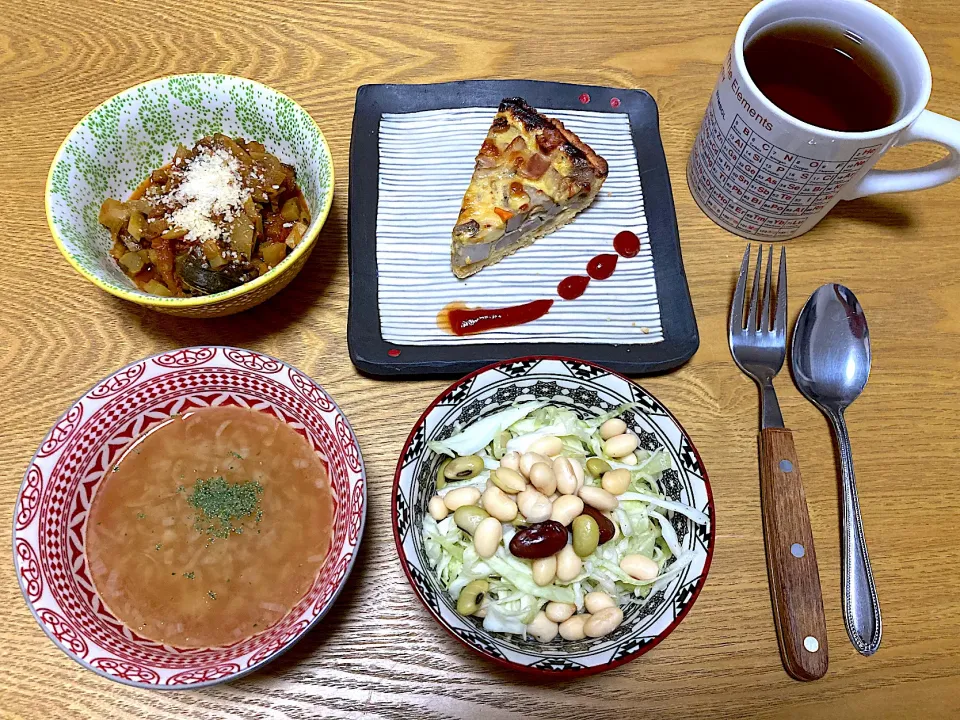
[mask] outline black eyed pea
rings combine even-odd
[[[483,509],[487,511],[491,516],[503,522],[511,522],[517,517],[518,511],[517,504],[511,499],[499,488],[495,486],[489,488],[483,493],[481,502]]]
[[[578,491],[579,482],[571,461],[565,457],[560,457],[553,461],[553,470],[556,477],[557,489],[562,495],[573,495]]]
[[[475,505],[466,505],[458,508],[454,513],[454,523],[461,529],[472,536],[481,522],[491,516],[485,510]]]
[[[586,465],[587,472],[594,477],[599,478],[611,470],[611,466],[604,460],[598,457],[594,457],[587,460]]]
[[[455,511],[460,507],[466,505],[475,505],[480,498],[480,492],[477,488],[469,487],[464,487],[453,490],[444,495],[443,499],[445,504],[450,511]]]
[[[488,608],[490,603],[488,597],[484,597],[483,602],[479,609],[472,615],[475,617],[482,618],[486,618]]]
[[[551,435],[546,435],[536,440],[528,446],[528,451],[549,457],[555,456],[560,454],[563,448],[562,442],[558,437]]]
[[[633,466],[637,465],[639,461],[635,453],[631,453],[623,457],[619,461],[627,465]]]
[[[547,618],[553,622],[558,623],[562,623],[571,617],[576,611],[576,606],[570,603],[554,602],[549,602],[544,609]]]
[[[582,568],[582,560],[575,552],[573,546],[568,544],[556,555],[557,561],[557,566],[556,577],[562,582],[570,582],[579,574]]]
[[[617,607],[617,603],[611,596],[606,593],[598,591],[594,591],[586,594],[584,597],[584,605],[589,613],[596,613],[606,608],[613,607]]]
[[[620,562],[620,568],[629,575],[639,580],[654,580],[659,574],[659,566],[655,561],[641,554],[630,554],[622,558]]]
[[[428,503],[428,512],[435,521],[439,522],[446,518],[449,513],[449,511],[443,499],[439,496],[433,496]]]
[[[476,551],[481,558],[487,559],[493,556],[496,552],[502,538],[502,526],[499,520],[494,517],[488,517],[481,521],[474,532],[473,540]]]
[[[623,611],[618,607],[609,607],[603,609],[596,613],[592,614],[589,620],[584,623],[584,632],[587,637],[601,637],[611,632],[619,626],[623,620]]]
[[[631,478],[629,470],[622,469],[610,470],[604,473],[601,480],[601,487],[614,496],[620,495],[627,491],[629,487]]]
[[[550,464],[550,460],[538,453],[530,452],[526,452],[521,455],[519,468],[521,473],[526,477],[530,477],[531,470],[534,465],[541,462]]]
[[[508,451],[503,457],[500,462],[501,467],[505,467],[512,470],[519,472],[520,466],[520,454],[515,451]]]
[[[477,476],[484,468],[484,464],[483,459],[476,455],[453,458],[445,467],[443,472],[444,476],[447,480],[461,480],[470,479]]]
[[[530,469],[529,477],[532,485],[545,495],[550,495],[555,492],[557,483],[555,474],[551,464],[548,462],[536,462]]]
[[[489,583],[484,580],[473,580],[462,589],[458,597],[457,606],[457,611],[462,615],[467,616],[472,615],[478,611],[486,598],[486,594],[489,589]]]
[[[600,435],[603,440],[607,440],[613,437],[626,433],[627,427],[626,423],[622,420],[618,418],[607,419],[600,427],[599,430]]]
[[[589,486],[585,486],[579,490],[579,497],[587,504],[601,511],[611,511],[615,509],[619,506],[619,501],[616,496],[601,488]]]
[[[512,494],[516,494],[524,490],[527,485],[526,481],[520,473],[514,470],[507,468],[501,467],[491,472],[490,477],[491,482],[506,493]]]
[[[572,526],[573,536],[573,547],[576,554],[581,558],[585,558],[592,554],[597,548],[599,541],[599,527],[597,521],[589,515],[584,514],[574,519]]]
[[[552,641],[557,636],[559,629],[558,624],[548,619],[545,612],[541,610],[530,624],[528,624],[526,629],[527,633],[539,641],[545,643]]]
[[[543,494],[532,488],[521,491],[517,497],[517,503],[519,511],[528,522],[535,523],[543,522],[550,519],[552,512],[552,503]]]
[[[573,522],[574,518],[578,517],[583,511],[584,504],[582,499],[574,495],[563,495],[553,502],[550,519],[560,523],[565,526]]]
[[[553,582],[556,576],[557,566],[557,555],[552,555],[547,557],[534,560],[532,564],[532,570],[533,578],[536,584],[541,587],[549,585]]]
[[[564,640],[572,641],[583,640],[586,636],[584,632],[584,625],[591,618],[591,614],[578,614],[569,618],[560,624],[559,629],[559,633]]]
[[[625,433],[613,437],[607,440],[603,444],[603,453],[612,458],[622,458],[633,453],[638,446],[638,440],[637,436],[630,433]]]

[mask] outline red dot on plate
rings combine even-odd
[[[582,93],[579,97],[579,99],[582,104],[586,104],[590,102],[591,98],[589,94],[587,93]]]
[[[620,106],[621,102],[619,98],[614,97],[610,99],[610,104],[612,108],[616,108]]]
[[[387,354],[391,357],[399,357],[401,353],[400,349],[395,348],[391,348],[393,349],[388,350]]]

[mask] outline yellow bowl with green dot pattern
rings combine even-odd
[[[72,266],[90,281],[111,294],[165,313],[195,317],[217,317],[242,311],[261,303],[285,287],[302,269],[329,214],[334,190],[334,170],[330,150],[321,130],[309,114],[290,98],[255,81],[221,74],[191,74],[159,78],[123,91],[96,108],[71,131],[57,152],[49,172],[45,195],[47,219],[55,242]],[[297,180],[310,208],[312,221],[302,242],[277,266],[259,278],[225,292],[193,298],[161,297],[139,290],[110,255],[111,239],[109,231],[97,223],[100,206],[107,197],[125,200],[152,171],[170,161],[180,143],[190,147],[202,137],[219,132],[261,142],[268,151],[295,168]]]

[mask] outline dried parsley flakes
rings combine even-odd
[[[259,506],[263,488],[256,480],[243,483],[229,483],[221,476],[205,479],[197,479],[187,499],[190,504],[199,511],[196,516],[194,526],[199,532],[207,534],[211,542],[217,538],[226,539],[231,533],[242,534],[243,528],[237,521],[252,515],[256,523],[260,522],[263,513]]]

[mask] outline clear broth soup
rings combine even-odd
[[[237,407],[202,408],[170,419],[135,440],[98,486],[88,514],[85,543],[87,559],[95,587],[110,612],[141,637],[179,647],[214,647],[234,643],[263,631],[286,616],[312,586],[329,551],[333,518],[332,494],[324,466],[304,436],[271,415]]]

